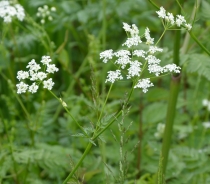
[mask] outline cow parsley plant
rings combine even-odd
[[[100,59],[105,63],[112,60],[117,67],[117,70],[113,71],[108,71],[108,75],[105,82],[109,82],[114,83],[115,81],[124,79],[124,78],[133,80],[135,85],[134,84],[134,88],[141,88],[144,93],[148,92],[148,88],[153,86],[153,84],[148,77],[143,79],[142,73],[147,69],[151,75],[159,76],[165,73],[180,73],[180,68],[174,64],[168,64],[164,66],[160,66],[161,60],[156,57],[155,53],[161,52],[164,50],[154,45],[154,38],[151,37],[149,28],[146,28],[144,35],[140,37],[138,28],[135,24],[131,25],[127,24],[128,23],[123,23],[123,28],[127,33],[128,37],[126,41],[121,45],[127,47],[127,49],[123,49],[115,52],[111,49],[105,51],[100,53]],[[147,45],[146,50],[139,49],[140,44]]]
[[[52,80],[52,78],[47,79],[49,74],[52,73],[57,72],[59,69],[54,65],[56,64],[50,64],[51,60],[50,56],[42,56],[42,58],[41,63],[43,64],[43,71],[40,71],[42,68],[39,63],[38,65],[34,59],[33,59],[30,61],[26,67],[27,69],[28,67],[28,71],[22,71],[22,70],[17,72],[17,79],[22,82],[16,85],[18,94],[25,93],[28,91],[32,93],[36,93],[38,89],[40,84],[43,83],[43,88],[45,88],[51,91],[54,84],[54,83]],[[33,82],[31,85],[28,84],[20,80],[24,80],[27,79]]]
[[[23,20],[25,16],[24,8],[19,4],[18,4],[13,1],[12,1],[2,0],[4,1],[0,1],[0,17],[3,18],[3,19],[5,23],[9,23],[13,21],[12,20],[13,18],[17,18],[19,21],[23,21]]]
[[[164,27],[167,27],[168,29],[174,26],[175,25],[179,27],[181,27],[181,26],[185,28],[189,31],[190,31],[192,27],[191,24],[187,23],[184,17],[185,16],[180,15],[176,15],[174,18],[174,15],[172,13],[168,12],[166,12],[166,10],[162,7],[160,7],[160,10],[155,12],[157,13],[159,18],[161,18],[163,23]]]
[[[56,8],[54,7],[49,8],[47,5],[42,6],[44,7],[40,7],[39,6],[38,11],[36,15],[41,18],[41,21],[40,21],[43,25],[47,20],[51,21],[53,20],[52,13],[53,12],[57,11],[56,10]]]

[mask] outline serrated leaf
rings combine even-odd
[[[186,71],[189,73],[196,73],[201,76],[205,77],[206,79],[210,80],[210,57],[202,54],[193,54],[189,56],[189,60],[187,62]]]
[[[102,127],[103,126],[105,126],[109,121],[112,117],[115,117],[113,116],[117,113],[113,113],[109,115],[105,115],[101,120]]]
[[[91,143],[95,146],[96,146],[95,142],[93,140],[89,139],[90,144]]]
[[[106,141],[102,135],[100,135],[99,138],[103,143],[106,143]]]
[[[210,16],[210,10],[209,12],[210,7],[210,3],[206,1],[202,1],[201,12],[202,12],[201,16],[205,19],[209,20]]]
[[[78,133],[71,136],[77,137],[81,137],[86,138],[86,136],[82,133]]]

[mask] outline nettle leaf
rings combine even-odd
[[[196,73],[201,76],[205,77],[206,79],[210,80],[210,57],[202,54],[191,54],[186,61],[186,71],[189,73]]]

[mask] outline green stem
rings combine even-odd
[[[202,44],[201,43],[191,31],[189,33],[190,35],[199,46],[210,56],[210,51],[208,51],[208,49]]]
[[[153,1],[149,0],[148,1],[157,9],[159,9],[159,5],[158,7]]]
[[[166,121],[163,139],[162,151],[163,161],[163,175],[165,175],[165,173],[168,161],[168,157],[170,149],[172,136],[173,132],[173,128],[175,115],[176,109],[176,105],[179,92],[179,88],[181,76],[181,74],[175,74],[177,75],[173,75],[171,80],[169,97],[168,101],[168,105],[166,117]],[[181,35],[181,31],[179,30],[177,30],[175,34],[174,41],[173,64],[179,65],[179,60],[180,62],[179,55],[180,45]],[[179,7],[179,13],[181,13],[181,9]]]
[[[162,38],[165,33],[167,29],[164,29],[163,33],[162,34],[158,40],[155,45],[157,45]]]
[[[104,103],[101,111],[97,122],[97,128],[100,128],[100,123],[102,116],[102,115],[104,111],[104,109],[106,105],[108,99],[112,88],[113,86],[113,82],[110,87],[107,95]]]
[[[178,77],[174,77],[172,76],[171,84],[170,85],[170,92],[169,96],[167,112],[166,119],[166,124],[163,139],[162,151],[163,161],[163,172],[165,175],[166,168],[167,166],[168,156],[170,148],[172,136],[174,119],[175,115],[177,99],[179,91],[180,77],[181,79],[180,74]]]
[[[88,143],[88,145],[85,150],[85,151],[79,161],[75,167],[70,173],[64,181],[63,184],[67,184],[67,183],[69,180],[69,178],[70,180],[78,168],[82,163],[85,157],[86,157],[90,150],[92,146],[92,143]]]
[[[104,129],[103,129],[92,138],[93,141],[97,139],[100,135],[112,125],[121,114],[122,113],[122,109],[121,111],[119,111],[112,121],[111,121],[106,125]]]
[[[81,158],[75,167],[68,176],[63,183],[64,184],[66,184],[70,178],[71,178],[82,163],[82,162],[89,152],[92,147],[92,143],[88,143],[88,145],[85,150],[85,151],[82,156]],[[120,110],[117,114],[113,119],[113,120],[108,123],[105,128],[100,131],[100,132],[95,135],[96,132],[94,133],[92,139],[90,140],[94,141],[106,130],[112,125],[121,114],[122,112],[122,110]],[[129,94],[127,99],[124,104],[125,105],[127,105],[133,92],[134,88],[134,83],[132,87],[132,88]]]
[[[166,123],[164,132],[162,148],[163,164],[163,173],[165,176],[166,166],[167,168],[168,157],[170,149],[171,142],[173,130],[174,119],[175,117],[176,105],[178,97],[181,74],[176,75],[172,76],[170,87],[169,97],[168,101],[168,105],[166,117]],[[173,63],[177,65],[179,65],[180,58],[179,57],[180,43],[181,35],[181,31],[179,30],[177,30],[175,34],[173,58]],[[179,7],[179,14],[181,10]]]
[[[84,134],[85,135],[88,137],[88,134],[85,132],[83,128],[74,117],[70,112],[65,106],[63,106],[67,113],[69,114],[72,119],[82,131]],[[58,101],[62,103],[60,99],[50,90],[49,91]]]

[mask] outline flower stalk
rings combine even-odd
[[[167,112],[166,117],[166,121],[164,134],[163,138],[162,151],[163,163],[162,161],[163,167],[163,174],[164,176],[166,171],[167,165],[169,152],[170,150],[171,142],[173,131],[174,120],[175,116],[177,100],[178,98],[180,81],[181,77],[181,73],[177,74],[172,75],[172,76],[170,84],[170,90],[169,95]],[[179,66],[179,60],[180,62],[179,54],[180,46],[181,32],[180,30],[176,30],[174,41],[173,61],[173,63]],[[179,7],[179,11],[180,13],[180,9]]]

